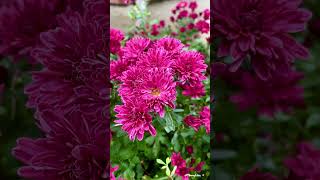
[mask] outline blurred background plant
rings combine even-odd
[[[320,127],[320,81],[319,77],[320,73],[320,45],[319,36],[320,28],[319,24],[320,10],[320,2],[315,0],[304,0],[303,7],[312,11],[313,16],[307,26],[307,30],[303,32],[293,34],[297,41],[309,48],[311,56],[307,60],[294,62],[294,69],[303,74],[304,77],[295,79],[296,87],[305,89],[301,98],[305,103],[301,106],[297,106],[290,112],[278,112],[273,116],[263,115],[258,113],[258,106],[245,110],[240,111],[237,105],[231,102],[232,98],[246,82],[242,81],[241,76],[230,73],[221,76],[221,72],[215,72],[212,74],[220,74],[213,82],[216,101],[214,120],[215,139],[213,147],[214,171],[217,179],[229,180],[242,178],[247,180],[258,176],[259,172],[265,172],[265,179],[278,177],[280,179],[293,179],[292,174],[296,175],[291,166],[284,163],[290,156],[293,156],[299,152],[300,142],[307,142],[315,146],[317,153],[319,153],[320,145],[319,133]],[[300,175],[297,179],[318,179],[312,174],[317,173],[319,176],[320,168],[312,165],[319,163],[319,157],[313,155],[313,160],[309,160],[306,156],[300,156],[300,173],[305,172],[310,175]],[[273,94],[277,93],[277,89],[268,89],[268,94]],[[302,167],[305,162],[311,171],[303,170]],[[299,98],[300,91],[296,91],[295,98]],[[285,104],[292,105],[292,102],[286,101],[281,101]],[[251,69],[249,64],[244,64],[243,67]],[[291,82],[287,78],[283,84]],[[247,102],[251,99],[243,99]],[[213,57],[216,59],[216,52]],[[268,86],[268,81],[264,86]],[[269,97],[259,97],[265,99]],[[230,62],[230,59],[225,60]],[[288,97],[290,92],[287,92]]]

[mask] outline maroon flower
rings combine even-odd
[[[32,52],[32,56],[40,62],[44,66],[43,70],[33,73],[33,82],[26,88],[25,92],[29,95],[28,106],[40,110],[52,108],[61,113],[66,113],[78,108],[85,113],[90,114],[95,114],[100,117],[104,117],[108,114],[106,101],[109,97],[109,88],[107,83],[109,78],[108,72],[109,64],[107,42],[107,38],[104,39],[109,33],[104,30],[110,25],[102,23],[103,21],[96,21],[94,16],[89,16],[85,13],[85,18],[78,13],[69,12],[59,17],[58,22],[59,27],[54,30],[51,30],[41,35],[41,44]]]
[[[236,104],[240,110],[244,110],[255,107],[258,109],[259,114],[271,116],[278,112],[290,112],[295,107],[303,107],[304,103],[303,96],[303,88],[297,84],[299,80],[303,77],[301,73],[296,72],[292,71],[285,75],[274,75],[271,80],[270,78],[267,82],[249,73],[242,73],[240,76],[241,81],[237,81],[236,83],[240,83],[241,90],[242,91],[230,97],[230,100]]]
[[[203,123],[201,119],[195,116],[189,115],[185,117],[184,120],[185,124],[186,124],[191,127],[196,131],[198,131],[201,125],[202,127]]]
[[[107,145],[109,134],[106,127],[107,126],[106,121],[93,122],[90,117],[81,116],[81,112],[75,112],[63,117],[58,115],[56,112],[47,111],[37,114],[39,127],[46,135],[46,137],[37,139],[25,138],[18,138],[17,145],[13,150],[13,156],[24,163],[25,165],[18,170],[18,175],[24,178],[39,180],[55,180],[59,179],[82,180],[89,180],[87,179],[98,180],[103,179],[102,177],[104,170],[107,165]]]
[[[192,1],[191,3],[190,1],[189,7],[193,12],[198,6],[197,2],[196,1]]]
[[[240,180],[278,180],[278,178],[274,176],[270,173],[259,172],[257,168],[255,168],[251,170],[241,177]]]
[[[233,61],[230,71],[236,71],[249,55],[254,70],[259,77],[265,80],[270,78],[273,74],[282,72],[283,74],[287,73],[290,69],[291,64],[295,58],[307,58],[309,54],[307,49],[294,40],[288,33],[293,33],[303,31],[307,22],[311,16],[310,12],[299,7],[302,1],[298,0],[289,1],[279,0],[271,0],[267,1],[263,0],[252,1],[230,0],[215,0],[213,4],[213,13],[215,33],[215,37],[221,38],[221,43],[219,46],[218,57],[232,55]]]
[[[190,156],[193,152],[193,146],[191,144],[190,146],[186,146],[186,150]]]
[[[289,169],[289,175],[288,180],[315,180],[319,179],[320,175],[320,150],[316,149],[312,144],[305,142],[303,142],[297,145],[297,152],[296,156],[286,158],[284,162],[285,166]]]
[[[30,53],[31,51],[39,41],[39,37],[40,33],[56,27],[56,15],[62,12],[56,0],[49,1],[45,0],[16,0],[11,3],[7,3],[9,5],[0,7],[0,54],[7,56],[13,56],[14,60],[18,60],[22,58],[28,58],[30,62],[35,63],[33,59],[30,58]]]
[[[202,20],[198,21],[195,25],[195,26],[200,32],[204,33],[208,33],[210,30],[210,24],[204,20]]]

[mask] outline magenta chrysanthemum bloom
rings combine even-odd
[[[259,172],[257,168],[255,168],[251,170],[241,177],[240,180],[278,180],[278,178],[274,176],[270,173]]]
[[[149,109],[148,108],[145,104],[145,102],[137,100],[127,100],[124,105],[117,105],[114,110],[117,114],[116,117],[119,119],[114,121],[117,125],[121,125],[123,130],[128,133],[129,137],[132,142],[136,138],[140,141],[143,139],[145,131],[148,131],[152,136],[156,136],[156,131],[152,124],[152,117],[149,113]]]
[[[231,55],[233,59],[230,70],[235,72],[240,66],[247,56],[249,56],[254,70],[259,77],[265,80],[270,78],[273,74],[282,72],[285,73],[289,71],[291,64],[295,58],[307,58],[309,54],[307,49],[302,46],[292,37],[287,33],[296,33],[304,30],[307,22],[311,17],[311,13],[308,11],[299,7],[302,1],[298,0],[289,1],[281,0],[271,0],[267,1],[263,0],[252,1],[232,0],[215,0],[213,4],[213,12],[215,34],[214,36],[222,39],[218,52],[219,57]]]
[[[176,152],[172,153],[171,158],[171,162],[173,166],[182,167],[186,167],[186,162],[182,157],[179,151],[179,153],[174,153]]]
[[[140,91],[142,95],[141,97],[147,102],[147,106],[162,117],[164,117],[165,112],[164,108],[168,105],[171,109],[175,107],[174,102],[176,99],[176,84],[174,81],[172,73],[169,69],[162,68],[162,69],[156,68],[152,69],[151,69],[145,73],[142,81],[143,81],[140,88]]]
[[[198,131],[201,125],[202,127],[203,123],[201,119],[197,117],[192,115],[189,115],[185,117],[184,120],[185,124],[186,124],[191,127],[196,131]]]
[[[147,38],[137,37],[135,37],[126,42],[126,43],[125,47],[122,48],[123,58],[130,61],[134,64],[136,63],[138,59],[144,51],[146,51],[151,45],[151,40]]]
[[[141,93],[140,88],[144,80],[143,78],[145,73],[144,69],[140,68],[136,66],[132,66],[131,68],[123,73],[121,80],[122,83],[119,88],[118,91],[124,102],[126,98],[127,99],[133,99],[141,96]]]
[[[140,68],[171,68],[171,66],[173,62],[173,60],[169,53],[163,48],[159,47],[155,48],[151,48],[144,54],[140,57],[140,59],[137,64]]]
[[[131,64],[131,62],[127,60],[121,58],[117,60],[112,60],[110,63],[110,79],[113,80],[120,81],[121,78],[123,73],[128,70]]]
[[[82,116],[80,112],[75,112],[64,117],[60,116],[55,112],[46,111],[39,114],[37,114],[39,127],[46,135],[46,137],[37,139],[25,138],[18,139],[17,144],[12,153],[19,160],[26,164],[18,170],[18,175],[24,178],[38,180],[55,180],[59,179],[80,180],[86,180],[90,179],[94,180],[98,180],[102,179],[104,170],[107,165],[107,148],[108,134],[106,121],[93,122],[91,118]]]
[[[200,113],[198,114],[200,114],[200,118],[202,121],[206,129],[206,133],[209,134],[210,134],[210,110],[208,106],[204,106],[206,107],[203,107]]]
[[[288,180],[315,180],[319,179],[320,175],[320,150],[316,149],[312,144],[305,142],[303,142],[297,145],[297,155],[290,157],[286,158],[284,162],[285,166],[289,169],[289,175]]]
[[[124,36],[123,32],[119,30],[114,28],[110,28],[110,52],[114,54],[118,54],[120,52],[121,46],[121,41],[124,40]]]
[[[192,51],[187,51],[181,53],[179,58],[174,62],[173,69],[177,72],[178,76],[179,79],[182,85],[188,85],[193,86],[206,79],[206,77],[203,73],[206,71],[207,65],[206,65],[204,60],[204,56],[199,53],[200,52]]]
[[[27,58],[34,63],[33,59],[30,60],[30,52],[36,45],[39,41],[39,37],[40,33],[56,27],[56,15],[60,13],[62,9],[59,8],[57,1],[37,0],[13,0],[13,2],[9,3],[5,6],[0,7],[0,54],[7,56],[13,56],[15,60],[23,58]]]
[[[262,80],[255,76],[249,73],[244,73],[240,76],[241,82],[240,86],[242,91],[234,95],[230,98],[232,102],[236,104],[240,110],[245,110],[251,108],[257,108],[260,115],[264,115],[271,116],[278,112],[288,112],[292,111],[294,107],[303,107],[304,103],[303,94],[303,88],[298,85],[298,81],[304,76],[300,73],[292,71],[286,75],[274,75],[273,78],[267,81]]]
[[[162,47],[163,48],[167,51],[169,52],[170,56],[174,59],[178,58],[182,50],[185,46],[182,44],[180,40],[173,38],[169,37],[165,37],[156,41],[154,45],[154,48],[158,48]]]
[[[108,33],[105,31],[110,25],[93,21],[94,17],[84,15],[84,18],[78,13],[72,12],[68,12],[58,18],[58,28],[49,31],[45,33],[41,34],[41,44],[32,52],[32,56],[44,66],[43,70],[33,73],[33,80],[31,84],[27,86],[25,92],[29,95],[28,106],[40,110],[52,108],[61,113],[67,113],[79,108],[86,114],[95,114],[100,117],[104,117],[108,114],[106,101],[109,97],[109,88],[107,83],[109,78],[108,72],[109,66],[107,55],[109,54],[106,47],[107,39],[101,37],[107,37]]]
[[[198,98],[204,96],[205,96],[205,88],[203,83],[201,82],[198,83],[192,86],[188,85],[186,85],[182,86],[183,92],[182,90],[182,94],[185,96],[188,96],[194,98]]]

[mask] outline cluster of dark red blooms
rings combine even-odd
[[[42,65],[42,70],[32,73],[32,82],[26,87],[25,92],[28,96],[27,106],[34,109],[36,122],[44,136],[36,139],[26,138],[17,139],[17,145],[12,151],[14,156],[25,164],[17,171],[22,178],[41,180],[55,180],[59,179],[70,180],[107,179],[109,174],[108,143],[109,138],[108,125],[108,109],[107,105],[110,87],[108,83],[109,55],[108,41],[109,31],[109,4],[103,0],[14,0],[3,3],[0,10],[0,54],[16,61],[26,58],[32,63]]]

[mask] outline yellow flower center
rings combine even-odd
[[[161,93],[159,89],[155,88],[151,90],[151,94],[154,96],[160,96],[160,92]]]

